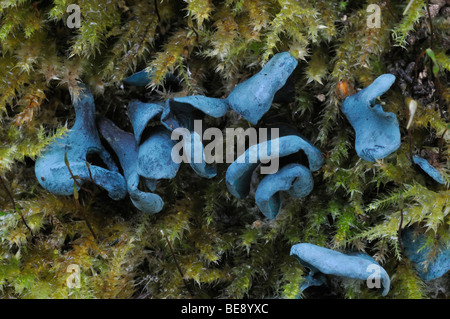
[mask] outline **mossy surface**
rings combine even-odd
[[[0,187],[0,297],[10,298],[297,298],[381,298],[380,291],[366,287],[365,283],[327,277],[327,286],[309,288],[301,294],[299,288],[308,272],[289,253],[292,245],[305,242],[340,251],[353,250],[364,252],[373,257],[391,276],[391,290],[385,298],[450,298],[450,283],[448,274],[431,282],[422,281],[405,255],[399,238],[403,229],[410,227],[425,234],[430,263],[439,252],[437,247],[450,247],[449,165],[450,45],[450,6],[440,1],[429,1],[417,0],[406,1],[238,0],[163,0],[149,1],[127,0],[67,0],[49,1],[1,0],[0,6],[0,177],[3,183]],[[255,126],[230,112],[222,118],[207,117],[205,124],[223,129],[230,127],[257,127],[281,122],[295,127],[325,154],[325,164],[313,174],[315,186],[310,195],[301,199],[283,197],[282,209],[275,220],[268,220],[258,209],[252,196],[237,200],[226,190],[225,173],[229,164],[216,164],[217,176],[212,179],[198,177],[187,164],[183,164],[174,179],[161,181],[156,191],[164,201],[164,209],[156,215],[146,215],[138,211],[128,198],[113,202],[103,190],[89,184],[75,196],[54,196],[41,187],[34,174],[34,163],[45,147],[72,127],[76,115],[67,88],[81,81],[93,91],[97,113],[110,118],[123,130],[133,133],[126,106],[134,98],[145,102],[198,94],[225,99],[233,87],[254,75],[276,52],[289,51],[299,62],[291,78],[296,88],[294,101],[278,100]],[[343,98],[367,86],[383,73],[395,74],[396,82],[377,102],[398,117],[401,135],[401,148],[384,159],[370,162],[360,159],[354,150],[355,133],[341,110]],[[440,171],[446,184],[438,184],[411,161],[415,154],[425,158]],[[123,85],[121,80],[143,69],[153,70],[150,85],[140,88]],[[368,4],[378,4],[381,10],[380,28],[367,28]],[[80,5],[81,28],[68,28],[69,4]],[[80,287],[68,285],[70,265],[79,265]],[[409,98],[418,103],[408,130],[411,114]],[[176,84],[165,77],[170,72],[183,80]],[[88,161],[96,165],[103,165],[97,157],[89,157]],[[306,158],[300,156],[295,161],[307,165]]]

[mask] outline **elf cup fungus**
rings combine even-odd
[[[266,167],[266,173],[270,174],[263,178],[258,187],[255,194],[256,202],[262,213],[270,219],[276,218],[281,208],[279,191],[286,191],[292,196],[298,198],[307,196],[312,191],[313,185],[312,172],[319,170],[324,161],[322,153],[311,143],[305,138],[290,128],[281,127],[281,137],[275,137],[251,146],[228,167],[226,174],[226,184],[228,189],[232,195],[238,198],[244,198],[249,194],[252,175],[254,171],[261,163],[278,162],[280,158],[302,151],[306,154],[309,163],[308,168],[302,165],[294,163],[285,166],[279,170],[271,163],[270,167]]]
[[[137,173],[141,176],[145,178],[147,185],[154,185],[149,189],[154,190],[157,180],[174,178],[179,170],[180,164],[173,161],[171,157],[171,153],[175,143],[171,138],[171,132],[161,125],[156,125],[160,123],[160,118],[165,106],[161,103],[145,103],[135,100],[129,102],[128,110],[128,114],[133,127],[134,135],[138,147],[137,168]],[[158,119],[153,127],[148,127],[151,120],[156,118]],[[149,133],[143,136],[145,132]]]
[[[148,192],[144,192],[138,189],[139,181],[140,179],[138,173],[138,147],[135,138],[132,134],[119,129],[112,121],[104,117],[98,117],[97,122],[98,128],[101,134],[110,145],[117,155],[121,164],[127,185],[127,189],[134,206],[140,210],[147,213],[156,213],[162,210],[164,204],[163,201],[159,195]]]
[[[314,184],[313,176],[310,170],[304,166],[300,164],[291,163],[283,167],[276,173],[268,175],[262,179],[257,188],[255,195],[255,200],[258,207],[265,216],[270,219],[274,219],[278,214],[281,208],[281,198],[280,191],[286,191],[291,197],[300,198],[305,197],[312,191]]]
[[[355,148],[358,156],[367,161],[373,162],[379,159],[384,158],[398,149],[401,143],[399,125],[395,114],[390,112],[384,112],[382,106],[378,104],[374,104],[376,98],[385,93],[395,81],[395,76],[391,74],[383,74],[376,79],[372,84],[358,92],[346,98],[343,103],[342,110],[345,115],[354,129],[356,134],[355,143]]]
[[[433,166],[425,159],[417,155],[413,155],[413,162],[416,164],[426,173],[437,182],[441,184],[445,184],[445,181],[438,169],[437,169]]]
[[[362,253],[343,253],[308,243],[300,243],[292,246],[290,254],[296,258],[302,265],[310,270],[309,279],[308,281],[317,285],[320,281],[310,279],[319,279],[323,274],[356,279],[365,280],[376,288],[383,288],[382,292],[382,296],[386,296],[390,289],[390,279],[388,273],[373,259],[369,255]]]
[[[259,72],[250,78],[239,84],[232,90],[226,100],[231,109],[232,109],[244,117],[251,123],[255,125],[270,108],[272,104],[275,95],[285,84],[289,77],[296,67],[298,63],[296,59],[288,52],[283,52],[274,55],[264,66]]]
[[[201,139],[202,132],[197,131],[203,129],[194,127],[194,120],[203,120],[205,114],[216,118],[224,116],[227,111],[227,104],[221,99],[210,98],[203,96],[185,96],[166,100],[166,106],[161,116],[161,122],[168,130],[172,131],[176,130],[179,135],[183,136],[184,149],[189,151],[189,163],[194,171],[199,175],[206,178],[211,178],[215,177],[217,173],[215,169],[206,163],[204,153],[204,148]]]
[[[106,190],[111,198],[115,200],[121,199],[126,196],[126,182],[109,154],[101,144],[100,138],[98,134],[95,122],[95,106],[93,96],[87,87],[81,84],[76,87],[70,89],[71,98],[76,112],[76,120],[68,135],[53,142],[36,161],[35,168],[35,173],[40,185],[52,193],[58,195],[71,195],[74,191],[74,182],[73,177],[77,179],[77,184],[81,185],[86,181],[90,181]],[[97,153],[109,169],[94,165],[91,165],[86,161],[87,155]]]

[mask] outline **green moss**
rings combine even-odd
[[[0,295],[5,298],[274,298],[310,297],[309,289],[300,294],[299,287],[308,271],[289,255],[292,244],[307,242],[330,248],[364,250],[386,268],[392,279],[391,291],[386,298],[426,298],[432,286],[421,281],[403,254],[398,238],[399,230],[412,226],[426,229],[429,246],[437,241],[449,244],[449,149],[448,112],[445,107],[450,102],[448,42],[448,20],[439,15],[433,18],[433,47],[441,88],[437,91],[430,58],[420,54],[430,46],[430,33],[424,1],[411,0],[408,11],[402,14],[408,3],[390,0],[393,17],[386,6],[381,6],[381,29],[366,28],[367,5],[375,1],[269,0],[186,1],[178,0],[151,1],[119,0],[74,1],[81,9],[81,29],[66,27],[68,1],[37,2],[21,0],[0,2],[0,175],[8,190],[0,186]],[[157,215],[147,216],[136,210],[128,198],[113,203],[102,190],[88,184],[95,197],[84,191],[79,192],[80,207],[72,197],[57,197],[42,189],[34,175],[34,161],[43,149],[71,127],[74,117],[67,86],[83,80],[95,92],[96,111],[113,119],[121,128],[132,131],[124,107],[131,98],[163,99],[194,94],[225,98],[233,87],[254,74],[276,53],[289,50],[300,63],[294,74],[296,93],[293,103],[275,103],[261,122],[262,126],[274,119],[294,126],[319,147],[327,160],[322,169],[314,174],[314,191],[304,199],[284,198],[282,211],[274,221],[267,220],[258,210],[252,198],[237,200],[228,193],[224,180],[227,164],[217,164],[218,176],[211,180],[201,179],[185,164],[175,179],[161,182],[156,190],[164,199],[165,209]],[[345,96],[369,85],[379,74],[398,71],[396,84],[380,99],[384,109],[397,115],[402,135],[402,145],[393,155],[374,163],[363,162],[354,152],[354,131],[339,110]],[[353,280],[328,287],[329,295],[350,298],[380,298],[378,293]],[[410,154],[426,153],[440,169],[447,184],[438,186],[410,162]],[[135,72],[146,68],[154,70],[149,88],[122,87],[121,80]],[[222,119],[207,118],[205,124],[222,128],[250,125],[243,120],[227,116]],[[416,62],[424,93],[402,76],[410,62]],[[70,288],[67,284],[69,264],[80,266],[80,288]],[[419,103],[408,133],[406,127],[409,118],[406,95]],[[183,79],[180,88],[166,86],[165,76],[169,71]],[[97,236],[97,241],[86,224],[86,218]],[[444,106],[444,117],[439,107],[440,103]]]

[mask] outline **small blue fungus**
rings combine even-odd
[[[244,198],[249,194],[252,175],[255,169],[262,163],[268,163],[274,161],[278,162],[280,157],[285,157],[298,152],[301,150],[306,154],[309,163],[308,168],[302,165],[293,163],[282,167],[279,171],[273,172],[263,178],[259,184],[256,191],[255,196],[256,203],[263,214],[270,219],[274,219],[278,214],[281,208],[280,191],[286,191],[291,197],[301,198],[306,196],[312,191],[314,183],[311,172],[319,170],[324,161],[322,153],[311,143],[305,138],[292,130],[287,130],[283,128],[279,131],[286,135],[268,140],[251,146],[228,167],[226,174],[226,184],[228,189],[232,195],[240,199]]]
[[[117,155],[121,164],[127,185],[127,189],[131,200],[136,208],[146,213],[157,213],[161,211],[164,205],[163,201],[159,195],[139,190],[138,187],[140,178],[137,170],[138,160],[138,147],[135,138],[132,134],[119,129],[112,121],[104,117],[98,117],[97,122],[98,128],[101,134],[106,140]]]
[[[164,126],[171,131],[178,129],[183,138],[184,150],[190,150],[190,157],[189,162],[193,170],[199,175],[206,178],[211,178],[216,176],[216,170],[211,166],[206,164],[204,154],[204,148],[200,138],[203,133],[203,127],[196,128],[194,124],[194,120],[202,120],[205,114],[216,118],[224,116],[227,111],[227,105],[223,100],[201,96],[185,96],[166,100],[166,106],[161,116],[161,121]]]
[[[170,131],[163,126],[158,126],[147,128],[150,121],[156,117],[161,115],[164,109],[163,105],[156,103],[145,103],[136,100],[129,102],[128,111],[128,115],[132,124],[135,138],[138,148],[137,169],[137,173],[146,179],[147,186],[153,191],[156,186],[156,181],[160,179],[170,179],[175,177],[179,169],[180,164],[173,161],[171,157],[171,153],[175,143],[171,138]],[[147,132],[145,137],[143,137],[144,130]]]
[[[136,100],[131,100],[128,105],[128,116],[132,124],[134,135],[138,146],[141,142],[142,134],[147,126],[150,120],[161,114],[164,108],[163,103],[146,103]]]
[[[124,79],[123,82],[128,85],[137,86],[141,87],[144,86],[148,85],[150,82],[150,78],[151,74],[144,69],[144,70],[139,71]]]
[[[281,208],[281,200],[280,191],[286,191],[291,196],[297,198],[303,198],[310,194],[314,186],[314,181],[311,171],[303,165],[293,163],[285,166],[275,173],[267,176],[262,179],[257,188],[255,195],[255,200],[258,207],[265,216],[270,219],[274,219],[278,214]]]
[[[139,175],[144,177],[149,180],[171,179],[175,177],[181,164],[172,160],[171,153],[176,143],[171,139],[170,132],[163,127],[156,127],[151,129],[150,136],[139,146],[138,165],[137,171]]]
[[[145,69],[131,75],[123,80],[123,83],[133,86],[142,87],[147,86],[151,81],[152,71],[148,71]],[[167,73],[165,77],[165,80],[176,82],[179,80],[171,73]]]
[[[226,182],[228,189],[232,195],[238,198],[245,198],[249,193],[250,189],[251,177],[254,170],[258,167],[260,163],[267,163],[275,159],[293,154],[301,150],[304,151],[308,159],[310,171],[317,171],[322,166],[324,159],[320,151],[306,139],[297,135],[286,135],[251,146],[228,167],[226,174]]]
[[[385,157],[397,150],[400,146],[401,140],[399,125],[395,114],[390,112],[384,112],[380,104],[374,104],[376,98],[385,93],[395,81],[395,76],[391,74],[385,74],[380,76],[371,84],[357,93],[347,97],[343,103],[342,110],[351,124],[355,131],[355,148],[358,156],[367,161],[373,162],[377,160]]]
[[[415,233],[413,229],[409,228],[402,231],[402,242],[406,256],[413,264],[420,278],[426,281],[436,279],[442,276],[450,270],[450,249],[449,245],[437,247],[438,248],[427,246],[426,236],[421,233]],[[435,248],[439,252],[433,257],[430,255]]]
[[[421,169],[437,182],[441,184],[445,184],[445,181],[443,177],[440,172],[425,159],[417,155],[414,155],[413,158],[414,163],[420,166]]]
[[[371,281],[375,287],[379,288],[383,287],[382,296],[386,296],[390,289],[390,278],[386,271],[376,261],[366,254],[362,253],[342,253],[326,248],[307,243],[299,243],[291,247],[290,255],[295,257],[302,265],[310,270],[309,279],[307,277],[306,285],[301,289],[305,289],[313,284],[317,285],[324,281],[319,277],[323,274],[362,280]],[[381,285],[378,287],[375,285],[378,280]]]
[[[107,190],[108,194],[112,199],[116,200],[124,198],[127,192],[126,183],[110,155],[102,146],[97,130],[95,122],[95,106],[93,96],[87,87],[81,84],[76,88],[70,88],[70,93],[76,114],[76,119],[74,124],[70,131],[65,137],[58,139],[47,148],[42,155],[36,160],[35,169],[36,176],[40,184],[46,189],[52,193],[58,195],[71,195],[74,191],[74,182],[65,161],[66,154],[68,163],[73,175],[80,178],[76,181],[81,185],[86,181],[90,181]],[[106,169],[99,166],[89,164],[86,160],[87,154],[98,154],[109,169]]]
[[[264,66],[261,71],[254,75],[250,78],[239,84],[232,90],[226,100],[230,107],[245,118],[255,126],[260,119],[270,108],[276,92],[284,86],[287,80],[298,64],[297,60],[288,52],[283,52],[274,55]]]

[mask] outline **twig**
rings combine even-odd
[[[158,10],[157,0],[154,0],[155,11],[158,18],[158,22],[160,23],[161,22],[161,18]]]
[[[404,256],[406,255],[405,252],[402,242],[402,238],[401,240],[402,235],[403,217],[403,207],[404,203],[403,201],[403,197],[401,196],[401,213],[399,226],[398,231],[398,240],[399,246],[401,251]]]
[[[96,184],[94,180],[91,172],[90,165],[87,161],[86,164],[89,174],[90,180],[93,184]],[[91,190],[90,193],[92,197],[93,200],[95,197],[95,195]]]
[[[11,202],[15,211],[18,213],[21,218],[22,221],[33,237],[34,237],[33,231],[31,229],[27,223],[24,217],[19,210],[16,205],[14,198],[4,182],[2,177],[0,175],[0,181],[3,187],[11,200]]]
[[[429,2],[430,1],[426,0],[426,6],[429,20],[430,30],[430,48],[433,49],[433,41],[434,31],[432,21],[432,19],[429,7]]]
[[[392,16],[396,21],[397,23],[400,22],[400,19],[393,13],[392,8],[390,4],[390,1],[388,0],[386,0],[386,3],[388,10]]]
[[[36,17],[40,18],[41,14],[39,10],[38,9],[36,0],[35,2],[33,2],[32,6],[33,6],[36,12],[35,15]]]
[[[70,168],[70,166],[67,157],[67,153],[65,153],[65,163],[71,176],[74,181],[74,197],[79,211],[82,215],[88,228],[96,241],[97,237],[82,208],[79,201],[77,187],[76,189],[75,185],[81,189],[83,189],[89,192],[93,197],[93,195],[92,191],[86,189],[81,186],[78,182],[76,178],[73,174]]]
[[[196,41],[198,44],[199,38],[199,34],[198,33],[194,27],[195,26],[191,26],[192,31],[195,33],[196,37]]]
[[[172,255],[176,266],[181,277],[184,282],[187,289],[191,296],[194,297],[194,295],[186,278],[185,278],[183,273],[179,265],[173,250],[172,246],[169,241],[168,238],[163,229],[161,229],[161,232],[165,238],[166,241],[169,247],[170,251]]]
[[[442,92],[442,88],[439,76],[438,75],[438,74],[433,75],[435,76],[436,87],[439,95],[439,104],[438,104],[441,117],[444,119],[445,119],[444,113],[443,110],[443,103]]]
[[[436,88],[439,95],[439,108],[440,114],[443,119],[445,119],[443,109],[442,88],[440,80],[439,75],[433,73],[435,80]],[[429,21],[430,31],[430,47],[432,51],[433,49],[434,28],[433,26],[432,19],[429,7],[429,2],[430,1],[426,0],[426,4]]]
[[[405,8],[403,12],[403,15],[407,15],[406,14],[412,4],[414,0],[410,0],[408,4]]]

